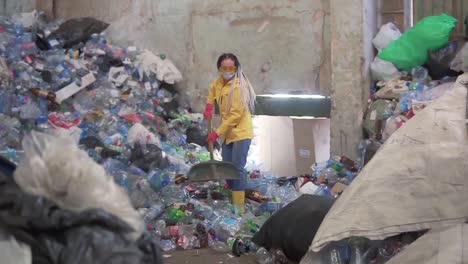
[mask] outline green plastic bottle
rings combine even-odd
[[[259,227],[252,219],[248,219],[245,223],[251,233],[255,234],[256,233],[259,231]]]

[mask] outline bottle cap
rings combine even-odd
[[[43,125],[41,124],[46,124],[48,121],[48,117],[46,115],[42,115],[37,119],[37,123]]]

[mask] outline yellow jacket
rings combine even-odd
[[[216,132],[224,144],[229,144],[238,141],[248,139],[253,139],[253,132],[251,112],[244,107],[240,96],[239,85],[238,82],[233,92],[230,111],[226,110],[229,92],[233,79],[225,84],[223,77],[219,77],[216,81],[212,82],[207,101],[207,103],[212,104],[216,101],[220,109],[221,121],[222,121],[220,126],[216,131]]]

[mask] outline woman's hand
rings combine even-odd
[[[209,142],[215,143],[218,137],[217,133],[216,132],[212,132],[207,138],[206,141]]]
[[[207,120],[212,118],[213,114],[213,108],[214,108],[212,104],[206,104],[204,115],[204,119]]]

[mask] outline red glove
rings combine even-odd
[[[214,108],[212,104],[206,104],[204,115],[204,119],[206,120],[210,119],[213,115],[213,108]]]
[[[211,142],[213,143],[217,140],[218,136],[216,132],[212,132],[207,138],[206,140],[207,142]]]

